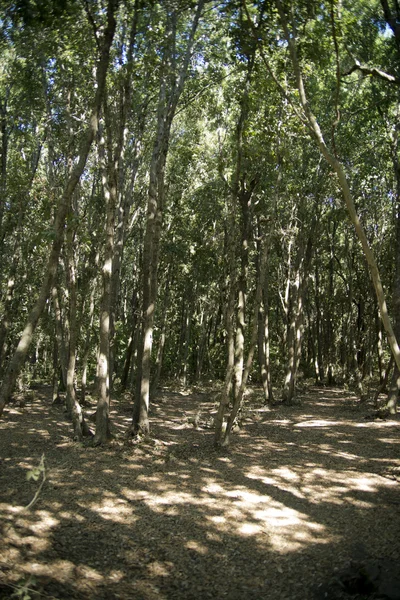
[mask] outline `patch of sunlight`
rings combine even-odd
[[[255,504],[264,502],[268,500],[270,496],[260,496],[258,493],[250,492],[244,489],[238,489],[225,492],[225,496],[235,499],[239,499],[246,503]]]
[[[66,560],[58,560],[46,564],[34,562],[27,562],[21,567],[26,573],[39,576],[49,576],[62,583],[70,583],[72,579],[76,581],[76,566],[73,562]],[[104,577],[92,569],[90,569],[91,573],[91,578],[101,581]]]
[[[72,519],[76,519],[81,516],[76,514],[76,513],[68,511],[60,511],[58,514],[60,518],[65,519],[74,520]],[[84,520],[82,516],[81,519]]]
[[[318,420],[313,420],[309,421],[306,421],[300,422],[294,425],[294,427],[325,427],[342,425],[340,421]]]
[[[208,548],[199,542],[195,540],[189,540],[185,545],[187,549],[192,550],[193,550],[204,556],[208,553]]]
[[[400,444],[400,439],[392,438],[375,438],[376,440],[377,441],[388,444],[392,445],[393,444]]]
[[[160,577],[165,577],[169,576],[174,568],[173,563],[169,562],[154,561],[146,566],[151,576],[157,577],[162,576]]]
[[[351,471],[336,472],[331,470],[315,469],[313,471],[306,473],[304,477],[305,485],[301,488],[312,503],[326,502],[336,505],[350,504],[362,508],[373,507],[373,500],[372,496],[370,501],[349,497],[350,492],[361,491],[371,493],[376,493],[381,483],[378,475],[372,474],[367,475],[363,474],[357,474]]]
[[[31,529],[35,534],[40,535],[46,534],[50,529],[58,525],[60,521],[52,516],[49,512],[44,510],[35,511],[35,518],[40,518],[35,523],[30,526]]]
[[[353,488],[353,489],[357,489],[363,491],[372,492],[376,492],[377,490],[376,485],[372,482],[370,478],[363,476],[361,476],[357,478],[352,478]]]
[[[288,481],[299,481],[300,477],[292,470],[287,467],[279,467],[281,468],[276,468],[271,470],[274,474],[278,475],[281,478]]]
[[[215,523],[219,524],[224,523],[226,523],[226,518],[223,516],[211,516],[213,517],[209,517],[209,521],[210,520]]]
[[[94,503],[88,506],[89,508],[100,515],[103,519],[111,521],[118,523],[124,523],[127,517],[131,518],[132,514],[132,509],[124,501],[120,499],[111,498],[109,499],[105,499],[99,503]],[[88,507],[86,504],[85,508]]]
[[[356,423],[352,426],[359,428],[365,428],[378,429],[392,427],[396,426],[398,428],[400,425],[400,423],[396,421],[390,420],[386,421],[381,421],[379,422],[375,421],[371,421],[363,423]]]
[[[255,474],[250,472],[251,473],[246,473],[246,477],[247,477],[254,480],[261,481],[265,484],[268,485],[276,485],[278,481],[274,478],[266,476],[266,477],[258,475]]]
[[[220,493],[224,491],[224,488],[219,484],[215,482],[211,482],[201,489],[203,492],[215,494]]]
[[[122,581],[123,577],[124,579],[124,575],[123,571],[117,570],[112,570],[108,576],[108,579],[112,579],[111,580],[116,583]]]
[[[262,532],[263,530],[262,526],[252,523],[245,522],[247,523],[243,523],[239,528],[239,531],[242,535],[247,536],[256,535]]]
[[[184,492],[179,492],[172,486],[167,490],[164,485],[163,493],[156,494],[152,491],[138,490],[132,490],[129,488],[123,488],[122,492],[129,501],[141,501],[146,503],[153,511],[165,514],[167,508],[177,505],[194,504],[200,504],[200,500],[195,498],[191,494]]]
[[[224,497],[231,499],[231,504],[218,504],[223,510],[227,524],[231,531],[233,527],[238,535],[247,536],[255,536],[259,543],[267,542],[277,551],[282,551],[286,552],[298,550],[306,544],[314,543],[330,543],[334,538],[328,534],[325,527],[321,524],[311,521],[308,515],[286,505],[267,495],[261,495],[241,489],[226,491]],[[224,522],[217,528],[224,531]],[[260,539],[259,534],[264,534]],[[214,517],[214,523],[217,524]]]

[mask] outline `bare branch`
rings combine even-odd
[[[342,77],[348,76],[354,72],[358,70],[364,74],[379,78],[391,84],[396,85],[400,85],[400,79],[397,78],[375,67],[370,67],[363,65],[357,60],[356,60],[354,65],[346,71],[342,73]]]

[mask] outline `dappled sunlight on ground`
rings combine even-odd
[[[18,586],[32,574],[35,578],[34,587],[50,598],[168,600],[213,598],[218,597],[234,600],[312,600],[315,589],[332,575],[333,563],[344,564],[351,559],[354,543],[365,545],[372,556],[386,556],[400,561],[399,544],[400,516],[397,511],[399,485],[392,469],[399,467],[399,421],[368,422],[358,413],[340,412],[347,399],[337,391],[316,391],[293,411],[281,406],[267,412],[256,406],[253,413],[261,418],[248,418],[229,449],[218,451],[212,447],[213,431],[202,427],[195,431],[189,417],[199,412],[210,413],[216,409],[203,398],[169,394],[154,406],[152,438],[136,445],[122,436],[130,421],[130,406],[113,406],[115,441],[109,448],[96,448],[70,442],[70,427],[63,416],[63,407],[52,407],[45,397],[34,400],[24,413],[11,409],[0,426],[0,516],[3,529],[4,550],[0,556],[0,598],[3,590],[1,582]],[[35,507],[24,510],[36,492],[39,482],[25,479],[28,471],[37,466],[44,452],[47,478]]]

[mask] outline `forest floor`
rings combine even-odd
[[[151,437],[136,444],[124,437],[130,423],[131,407],[126,398],[112,404],[114,443],[101,449],[71,441],[71,427],[61,406],[52,406],[49,388],[38,388],[26,401],[25,406],[8,405],[0,426],[0,598],[104,600],[200,600],[217,597],[232,600],[295,600],[353,598],[400,599],[400,425],[398,417],[390,420],[369,420],[370,406],[358,404],[354,397],[340,389],[311,388],[303,392],[299,406],[265,409],[257,393],[250,394],[245,421],[228,449],[218,451],[213,448],[213,430],[208,426],[216,404],[208,393],[163,390],[151,410]],[[46,478],[35,505],[26,509],[43,480],[26,479],[28,472],[38,466],[43,454]]]

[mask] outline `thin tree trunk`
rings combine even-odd
[[[295,395],[295,387],[301,351],[303,328],[304,311],[303,307],[308,277],[308,273],[312,257],[313,239],[315,228],[315,219],[311,227],[310,233],[305,251],[300,246],[299,251],[299,257],[297,261],[296,275],[295,282],[293,287],[292,312],[288,337],[288,362],[283,391],[283,401],[289,405],[293,402]]]
[[[15,288],[15,281],[18,267],[21,255],[21,233],[25,216],[27,211],[32,188],[38,168],[42,149],[42,144],[40,141],[36,152],[32,157],[32,171],[30,180],[24,193],[24,201],[20,203],[17,226],[16,226],[14,247],[12,252],[13,260],[8,278],[7,287],[4,304],[3,318],[0,327],[0,373],[4,372],[4,352],[12,315],[12,304]],[[4,196],[6,188],[6,174],[1,171],[0,178],[0,204],[5,203],[2,199]],[[4,166],[2,162],[1,169],[3,170]],[[0,220],[0,233],[1,231],[1,218]]]
[[[132,358],[134,354],[135,344],[135,339],[137,339],[136,331],[138,327],[137,318],[137,313],[139,306],[139,302],[137,294],[135,290],[133,293],[131,310],[132,314],[132,319],[131,336],[128,345],[124,362],[124,365],[121,380],[121,386],[123,390],[126,390],[128,383],[129,376],[129,372],[131,368]]]
[[[155,371],[153,379],[151,383],[150,397],[154,397],[156,393],[159,383],[162,369],[164,348],[166,339],[167,312],[169,300],[170,278],[169,272],[167,275],[167,280],[165,286],[165,290],[162,313],[160,329],[160,335],[155,366]]]
[[[232,386],[232,382],[235,365],[235,331],[234,327],[235,311],[236,283],[236,252],[235,235],[236,231],[235,218],[236,203],[232,194],[230,194],[230,203],[226,207],[227,216],[226,239],[225,245],[228,262],[226,270],[226,288],[225,297],[227,294],[228,300],[226,304],[225,321],[227,348],[227,362],[224,383],[218,408],[214,423],[215,430],[214,439],[214,445],[217,447],[221,445],[223,437],[224,419],[228,410]]]
[[[67,231],[67,281],[69,293],[69,345],[67,375],[66,398],[66,405],[71,417],[74,431],[74,438],[79,441],[86,435],[90,435],[90,431],[85,421],[81,407],[76,397],[75,384],[74,386],[75,374],[77,335],[77,300],[76,277],[76,267],[74,259],[73,236],[73,232],[71,224]]]
[[[110,325],[112,268],[114,255],[114,236],[115,214],[117,199],[117,172],[115,168],[108,110],[106,107],[105,113],[108,144],[108,153],[107,172],[103,178],[103,186],[106,203],[106,216],[104,262],[102,270],[102,294],[100,312],[100,325],[98,367],[98,399],[96,413],[96,431],[93,444],[98,445],[107,443],[111,438],[109,413],[110,405]]]
[[[204,0],[199,0],[193,21],[182,65],[179,73],[175,73],[171,85],[171,73],[176,65],[175,47],[176,23],[176,15],[175,10],[167,19],[167,29],[169,34],[170,42],[167,46],[163,65],[165,69],[161,83],[158,105],[157,124],[157,130],[151,162],[143,261],[143,288],[142,333],[138,356],[140,363],[137,372],[139,376],[134,406],[132,424],[132,434],[149,432],[149,420],[148,416],[149,406],[151,361],[155,308],[157,297],[158,258],[162,226],[162,219],[164,203],[165,168],[168,151],[171,128],[177,105],[183,91],[193,47],[195,35],[200,17],[204,4]],[[167,90],[167,81],[170,82],[170,89]]]
[[[244,370],[240,389],[237,397],[235,398],[231,413],[228,419],[222,442],[223,447],[229,445],[231,431],[237,415],[242,406],[245,391],[246,391],[248,377],[252,368],[253,360],[257,339],[257,330],[258,314],[262,296],[263,281],[265,280],[265,276],[267,263],[268,244],[265,241],[260,260],[260,270],[259,277],[257,282],[254,303],[253,315],[251,325],[251,333],[248,353]]]
[[[96,81],[97,85],[93,109],[85,136],[81,146],[79,159],[69,177],[58,207],[55,219],[53,241],[44,277],[37,300],[31,311],[14,355],[8,366],[0,392],[0,417],[5,405],[10,399],[27,354],[35,330],[46,303],[56,275],[58,260],[64,234],[64,226],[66,217],[74,191],[85,168],[90,149],[97,132],[99,116],[102,104],[110,52],[116,25],[114,14],[117,7],[117,0],[108,0],[107,23],[102,42],[101,55],[97,66]]]
[[[265,279],[263,283],[262,295],[258,315],[258,339],[257,343],[258,349],[258,360],[264,396],[264,404],[268,406],[273,403],[273,398],[270,367],[270,346],[269,323],[269,279],[266,267],[265,270]],[[259,278],[261,265],[260,260],[262,248],[260,242],[262,234],[261,228],[259,223],[257,246],[258,250],[257,273],[257,278]],[[269,240],[265,243],[270,243]]]
[[[394,330],[388,313],[385,295],[374,253],[368,242],[367,237],[356,210],[353,198],[343,166],[337,157],[331,153],[326,144],[320,127],[309,105],[305,90],[297,54],[296,41],[294,34],[289,31],[285,14],[280,0],[275,0],[283,27],[288,45],[298,89],[300,101],[311,135],[320,149],[321,153],[336,173],[343,195],[348,213],[362,247],[364,255],[367,261],[371,277],[374,285],[382,321],[397,368],[400,370],[400,351]]]
[[[322,348],[322,338],[321,315],[320,292],[320,279],[318,263],[318,259],[316,257],[315,266],[315,304],[316,316],[315,320],[316,334],[316,348],[317,346],[316,359],[317,362],[316,367],[316,375],[317,383],[322,384],[324,380],[324,364]]]
[[[87,378],[88,362],[90,350],[90,344],[91,340],[94,317],[95,298],[96,286],[96,278],[94,278],[90,294],[89,313],[89,322],[87,330],[82,360],[81,388],[81,404],[84,405],[86,400]],[[97,259],[96,262],[97,265]]]
[[[58,291],[57,286],[53,286],[52,290],[52,294],[55,317],[56,336],[58,345],[58,353],[60,360],[61,376],[64,389],[66,389],[67,383],[67,371],[68,357],[66,345],[65,340],[64,329],[62,319],[62,315]]]

